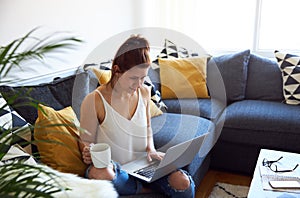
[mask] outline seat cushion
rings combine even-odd
[[[210,120],[214,120],[217,119],[225,107],[225,104],[221,104],[223,103],[216,101],[218,100],[204,99],[171,99],[167,100],[164,100],[164,102],[167,106],[168,107],[167,111],[170,113],[188,114],[191,115],[199,116]]]
[[[199,155],[206,156],[207,154],[213,146],[214,142],[212,140],[215,135],[215,124],[211,121],[197,116],[181,114],[165,113],[162,115],[158,116],[151,119],[151,124],[153,132],[155,147],[160,150],[165,151],[170,147],[174,145],[193,138],[194,137],[207,133],[208,134],[200,150]]]
[[[213,130],[213,123],[206,119],[191,115],[177,114],[169,113],[165,113],[161,115],[153,118],[151,120],[152,131],[153,129],[154,140],[156,148],[164,150],[168,149],[169,147],[192,138],[206,133]]]
[[[155,147],[160,150],[165,152],[168,148],[174,145],[190,139],[197,136],[204,134],[208,132],[208,135],[204,141],[202,146],[199,152],[195,157],[191,164],[185,167],[184,167],[192,176],[195,181],[196,186],[198,186],[201,180],[200,175],[205,174],[206,170],[202,170],[203,165],[206,158],[214,143],[211,139],[215,136],[215,128],[214,123],[206,119],[196,116],[190,115],[167,113],[161,115],[151,119],[152,131],[153,129]]]
[[[299,122],[300,118],[300,106],[289,105],[277,102],[267,101],[247,100],[236,102],[228,106],[226,113],[226,120],[220,138],[225,141],[246,144],[259,145],[262,147],[266,146],[275,148],[294,148],[298,147],[300,152],[299,140],[300,136],[300,126]]]

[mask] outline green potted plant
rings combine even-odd
[[[59,177],[52,173],[38,166],[23,163],[22,160],[14,161],[16,160],[11,160],[4,162],[0,162],[0,197],[52,197],[52,194],[61,191],[68,190],[60,186],[58,181]],[[12,68],[17,67],[22,69],[22,63],[25,61],[34,59],[42,62],[45,56],[51,53],[71,48],[83,41],[73,36],[62,36],[63,34],[58,32],[44,37],[40,39],[32,35],[36,32],[38,28],[36,28],[27,33],[26,35],[11,42],[5,46],[0,46],[0,84],[7,83],[3,79],[8,75]],[[23,132],[23,129],[13,128],[8,128],[4,126],[0,126],[0,161],[6,155],[10,147],[15,144],[18,134]],[[7,104],[0,106],[0,114],[8,105],[12,104],[15,97],[11,97],[7,102]],[[30,43],[30,45],[24,50],[24,45]],[[31,104],[18,104],[21,105],[33,105]]]

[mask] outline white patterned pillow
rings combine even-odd
[[[173,58],[186,58],[190,57],[190,55],[187,49],[183,47],[178,46],[174,43],[171,41],[167,39],[165,39],[164,47],[160,53],[160,54],[157,55],[157,59],[156,59],[152,62],[158,64],[158,58],[172,59]],[[155,67],[154,69],[156,69]]]
[[[286,53],[282,53],[276,50],[275,52],[275,56],[277,60],[277,62],[282,72],[283,82],[283,92],[285,99],[286,104],[299,105],[300,103],[300,56],[295,55]]]
[[[158,108],[164,112],[166,112],[167,108],[166,104],[162,101],[160,92],[157,90],[149,77],[148,75],[145,79],[144,84],[149,87],[151,87],[151,99],[155,104]]]
[[[174,43],[171,41],[167,39],[165,39],[164,48],[158,56],[160,58],[186,58],[190,56],[188,50],[186,48],[178,46]]]
[[[18,144],[23,147],[23,149],[27,152],[31,154],[31,144],[30,146],[31,139],[31,135],[30,124],[24,119],[11,107],[8,104],[1,94],[0,95],[0,133],[6,132],[8,131],[12,132],[12,136],[9,136],[12,138],[7,142],[4,143],[8,145],[7,149],[9,149],[9,145]],[[3,143],[4,139],[1,139],[1,143]]]

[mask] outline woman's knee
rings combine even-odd
[[[169,175],[168,182],[169,180],[169,185],[173,188],[177,190],[185,190],[189,188],[190,186],[190,181],[189,176],[188,176],[183,172],[179,170]]]

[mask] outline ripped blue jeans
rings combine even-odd
[[[119,195],[128,195],[139,194],[141,191],[143,187],[149,188],[154,191],[162,193],[170,197],[177,198],[175,197],[186,198],[194,198],[195,196],[195,185],[193,180],[189,174],[184,170],[180,169],[179,170],[186,174],[189,178],[190,182],[190,187],[184,190],[177,190],[172,187],[169,185],[168,176],[165,176],[151,183],[148,183],[134,177],[130,175],[125,171],[121,168],[120,164],[113,162],[114,165],[115,177],[112,181],[113,184]],[[87,177],[88,173],[89,168],[88,168],[86,174]]]

